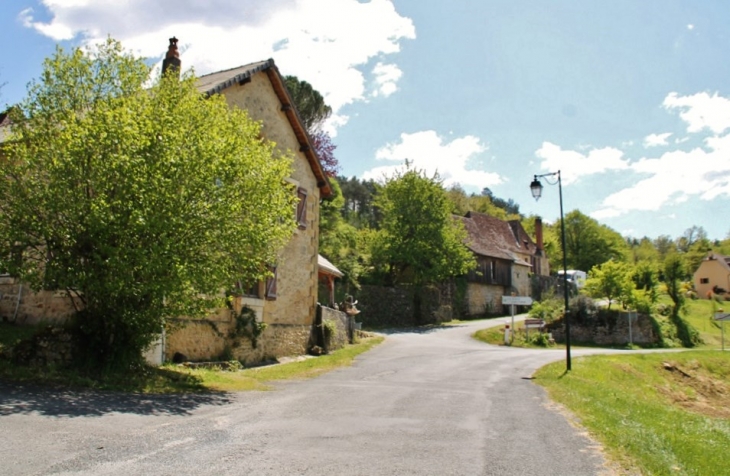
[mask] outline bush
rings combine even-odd
[[[533,302],[532,306],[528,312],[529,318],[542,319],[548,324],[555,321],[562,317],[563,311],[563,301],[555,297],[551,297],[542,301]]]

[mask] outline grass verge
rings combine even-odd
[[[166,365],[160,368],[142,367],[129,372],[114,374],[89,374],[74,369],[54,367],[30,367],[16,365],[9,360],[0,358],[0,380],[53,387],[76,388],[126,392],[151,393],[179,393],[188,392],[265,390],[269,388],[268,382],[279,380],[312,378],[337,368],[350,365],[356,356],[370,349],[382,341],[383,337],[362,338],[357,343],[323,356],[290,363],[231,371],[216,369],[192,369],[176,365]],[[18,341],[17,337],[10,338],[1,327],[0,335],[6,336],[10,345]],[[0,346],[4,342],[6,338],[0,338]]]
[[[546,388],[551,398],[571,410],[602,445],[609,457],[629,473],[651,475],[675,474],[696,475],[727,474],[728,459],[725,453],[730,445],[730,409],[726,404],[730,396],[730,353],[715,351],[693,351],[677,353],[660,353],[586,357],[574,360],[573,370],[566,375],[563,362],[548,365],[535,373],[535,382]]]

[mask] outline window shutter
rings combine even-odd
[[[298,200],[296,214],[296,220],[298,224],[299,228],[303,229],[307,227],[307,193],[306,189],[302,188],[298,188],[297,190]]]
[[[275,300],[277,296],[277,267],[273,266],[274,267],[270,267],[270,270],[274,275],[266,278],[265,293],[265,298],[268,300]]]

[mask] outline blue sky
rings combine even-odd
[[[282,72],[307,80],[323,93],[335,112],[327,127],[338,147],[336,151],[344,175],[380,179],[408,159],[429,172],[438,170],[447,185],[457,183],[471,193],[488,186],[498,197],[515,199],[524,214],[537,213],[552,222],[559,214],[557,187],[546,186],[541,201],[533,201],[528,187],[533,175],[562,170],[565,212],[576,208],[629,237],[679,236],[692,225],[703,226],[712,239],[724,239],[730,230],[730,45],[730,5],[727,1],[631,0],[524,0],[445,1],[425,0],[218,0],[205,2],[138,0],[6,0],[0,4],[0,84],[0,105],[21,100],[28,81],[39,76],[42,61],[59,44],[68,47],[98,41],[110,35],[140,55],[161,60],[170,36],[180,38],[182,65],[202,74],[272,57]]]

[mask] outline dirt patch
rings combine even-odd
[[[730,384],[726,381],[717,378],[696,362],[689,362],[680,366],[675,362],[662,362],[665,377],[669,380],[668,384],[658,389],[659,392],[667,397],[675,404],[686,410],[706,416],[716,418],[730,419],[730,409],[726,405],[730,395]]]

